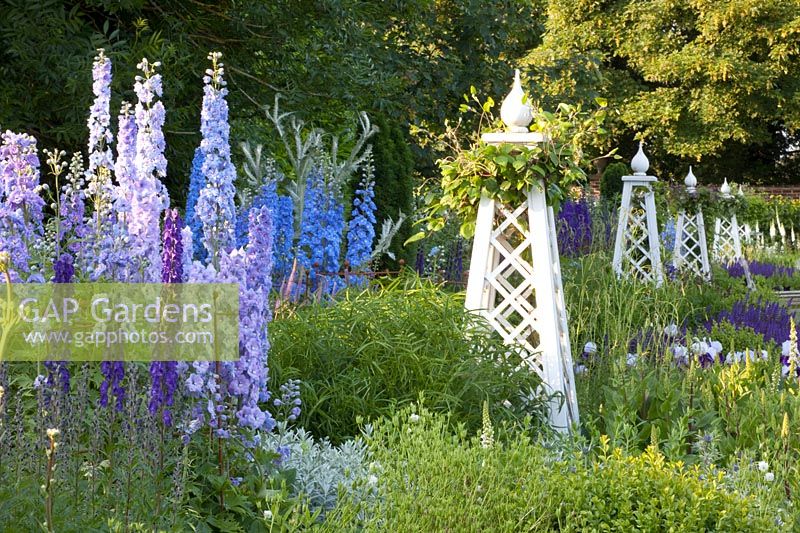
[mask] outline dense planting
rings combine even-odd
[[[585,183],[596,155],[609,148],[609,131],[623,136],[634,103],[646,98],[629,86],[623,115],[592,93],[597,109],[562,103],[551,112],[534,105],[531,130],[544,134],[542,143],[487,145],[459,125],[442,121],[443,134],[400,121],[391,105],[376,104],[381,113],[339,112],[348,122],[318,120],[305,109],[285,112],[279,93],[259,117],[232,129],[229,98],[239,101],[241,65],[226,67],[219,52],[211,52],[193,104],[199,125],[191,165],[169,159],[171,79],[159,61],[140,60],[135,78],[118,66],[120,52],[100,49],[83,76],[87,96],[85,148],[72,154],[46,149],[28,132],[0,133],[0,515],[0,531],[510,531],[665,530],[774,531],[800,529],[800,350],[793,312],[782,303],[781,292],[800,288],[799,202],[760,196],[739,188],[734,195],[653,183],[665,279],[658,285],[616,273],[611,266],[621,179],[630,169],[618,161],[605,166],[597,199]],[[155,285],[164,299],[183,289],[201,287],[238,328],[214,329],[208,357],[174,357],[179,348],[158,346],[147,360],[132,360],[126,350],[105,343],[102,361],[71,360],[72,352],[49,350],[44,360],[21,361],[9,338],[26,319],[13,294],[41,286],[73,291],[74,283],[111,293],[110,284]],[[514,333],[530,343],[529,354],[499,336],[479,314],[463,309],[476,209],[483,197],[517,205],[542,178],[544,196],[553,210],[573,367],[534,369],[547,317]],[[522,247],[529,220],[507,224],[487,297],[522,292],[525,300],[490,318],[515,329],[538,306],[562,303],[541,286],[513,286],[504,270],[529,263],[552,280],[558,266],[543,263],[537,249]],[[713,240],[715,218],[738,215],[742,257],[722,261],[714,252],[710,280],[672,261],[680,211],[706,209],[706,238]],[[550,428],[547,417],[565,396],[547,387],[551,374],[564,373],[575,386],[582,422],[561,433]],[[696,156],[703,145],[725,154],[716,132],[675,145],[689,134],[682,130],[660,142],[673,153]],[[446,146],[435,183],[418,179],[419,161]],[[491,129],[493,98],[481,103],[474,87],[464,106]],[[416,30],[393,21],[385,38],[403,41]],[[624,67],[624,79],[653,64],[648,54],[641,65]],[[790,59],[771,56],[768,71],[785,69]],[[543,89],[546,97],[560,81],[559,66]],[[490,48],[481,50],[482,63],[497,65]],[[545,58],[531,53],[528,65],[546,68]],[[578,82],[570,85],[580,101],[589,95]],[[415,75],[407,71],[396,83],[409,88]],[[551,15],[565,14],[563,2],[551,2]],[[425,155],[407,144],[412,129]],[[223,286],[231,290],[235,301],[222,301]],[[170,176],[188,175],[188,188]]]

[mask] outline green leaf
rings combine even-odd
[[[414,242],[416,242],[424,238],[425,236],[425,232],[423,231],[419,231],[410,237],[404,242],[404,246],[405,246]]]

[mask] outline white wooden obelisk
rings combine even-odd
[[[553,210],[546,203],[544,183],[540,179],[537,186],[528,191],[526,201],[518,206],[504,205],[484,195],[480,200],[464,307],[471,311],[477,311],[506,342],[519,348],[526,364],[541,377],[545,394],[550,396],[550,421],[554,428],[563,432],[569,431],[579,420],[572,361]],[[503,102],[500,115],[507,127],[507,132],[483,134],[482,141],[492,144],[511,143],[527,147],[543,141],[542,135],[527,131],[532,118],[531,108],[523,101],[524,95],[517,70],[512,90]]]
[[[708,255],[702,207],[698,205],[692,210],[682,209],[679,214],[676,229],[675,246],[673,256],[673,266],[679,270],[683,269],[691,271],[697,276],[707,280],[711,279],[711,272]],[[690,165],[689,171],[684,181],[688,195],[693,197],[696,193],[697,180]]]
[[[623,192],[618,221],[613,260],[613,267],[618,276],[630,276],[662,285],[663,277],[654,193],[651,184],[658,181],[656,177],[647,175],[649,162],[643,151],[641,141],[638,150],[631,163],[633,175],[623,177]]]
[[[714,259],[719,262],[725,264],[729,264],[737,261],[743,257],[740,236],[740,231],[735,212],[731,211],[729,214],[724,214],[716,218],[712,251]],[[720,193],[724,200],[728,200],[732,198],[731,189],[726,178],[720,189]]]

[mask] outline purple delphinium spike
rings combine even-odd
[[[207,183],[200,192],[195,210],[195,217],[203,224],[203,244],[209,255],[209,259],[215,266],[219,264],[218,256],[219,252],[232,250],[235,244],[235,235],[236,215],[234,202],[236,174],[230,155],[228,112],[223,64],[219,61],[221,54],[213,51],[208,57],[212,62],[212,68],[206,71],[203,102],[201,113],[201,127],[202,139],[200,147],[203,153],[202,173]]]
[[[136,171],[131,196],[131,212],[128,224],[132,247],[137,255],[146,261],[143,280],[153,282],[159,280],[161,273],[160,236],[160,224],[162,213],[169,204],[169,196],[160,179],[166,177],[167,163],[164,153],[165,142],[162,130],[165,118],[165,110],[162,102],[157,100],[162,94],[162,84],[161,75],[155,72],[160,63],[150,63],[144,58],[138,66],[143,72],[143,76],[137,76],[134,88],[138,98],[135,110],[135,118],[137,128],[135,166]]]
[[[183,269],[182,265],[183,255],[183,248],[181,231],[182,227],[182,222],[177,210],[167,210],[165,216],[163,241],[162,283],[181,283],[183,278]]]
[[[273,229],[269,207],[264,206],[250,211],[248,244],[246,248],[219,252],[219,271],[213,266],[194,262],[189,269],[189,282],[239,283],[239,360],[232,362],[212,363],[205,361],[196,361],[191,364],[185,386],[188,395],[197,400],[192,410],[192,420],[183,427],[185,442],[201,427],[208,425],[219,438],[230,438],[236,430],[246,444],[256,442],[246,435],[253,430],[271,430],[275,424],[272,415],[259,404],[269,400],[267,356],[269,348],[267,325],[271,317],[269,302],[271,283]]]
[[[54,283],[70,283],[75,273],[72,256],[64,252],[54,263]]]
[[[232,394],[238,397],[240,406],[236,414],[240,426],[256,429],[271,430],[274,426],[274,420],[269,412],[262,409],[258,404],[269,399],[267,384],[268,373],[267,358],[269,343],[267,336],[267,324],[271,317],[269,302],[271,283],[273,230],[271,217],[267,206],[250,212],[249,239],[244,258],[245,268],[245,285],[240,284],[240,337],[241,355],[239,360],[233,363],[229,388]]]
[[[171,407],[174,402],[174,395],[178,379],[178,365],[176,361],[153,361],[150,366],[151,384],[151,394],[148,408],[151,415],[155,415],[161,410],[163,424],[168,427],[172,424]],[[182,223],[177,210],[167,210],[164,224],[163,243],[162,282],[168,284],[179,283],[183,282],[183,274],[182,261],[183,255],[181,229]]]

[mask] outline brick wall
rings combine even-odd
[[[774,186],[767,186],[751,187],[750,189],[768,196],[771,195],[788,197],[794,199],[800,199],[800,185],[778,185]]]
[[[769,196],[782,196],[794,199],[800,199],[800,185],[774,185],[772,186],[759,186],[745,187],[746,191],[750,192],[754,191]],[[592,193],[595,197],[599,196],[599,179],[590,179],[590,186]]]

